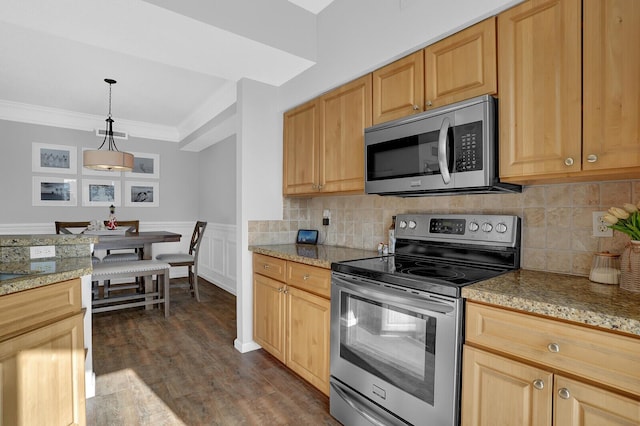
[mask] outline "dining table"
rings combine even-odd
[[[153,259],[152,245],[156,243],[175,242],[180,242],[182,234],[166,231],[158,231],[128,232],[108,235],[108,231],[98,233],[98,242],[94,244],[94,250],[131,249],[143,249],[143,259]],[[86,230],[84,234],[90,234]]]

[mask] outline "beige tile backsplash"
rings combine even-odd
[[[606,210],[610,207],[640,201],[640,180],[597,183],[584,183],[528,186],[519,194],[494,194],[422,197],[414,198],[384,197],[371,195],[318,197],[308,199],[284,198],[283,221],[253,221],[249,223],[249,243],[253,245],[294,243],[297,229],[304,228],[320,229],[320,243],[357,248],[375,249],[378,243],[387,240],[387,229],[391,222],[391,215],[416,212],[447,213],[515,214],[522,218],[523,227],[522,242],[522,265],[524,269],[539,270],[588,276],[593,253],[600,251],[621,252],[629,237],[616,231],[613,238],[598,238],[592,236],[592,212]],[[322,226],[322,212],[326,209],[331,211],[331,224],[327,227]]]

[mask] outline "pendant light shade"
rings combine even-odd
[[[109,112],[106,120],[106,134],[104,140],[97,150],[85,150],[83,153],[83,167],[91,169],[105,171],[132,171],[134,164],[134,156],[130,153],[119,151],[115,143],[113,136],[113,120],[111,114],[111,86],[117,82],[111,79],[105,79],[104,81],[109,84]],[[108,149],[102,150],[102,149],[108,140]]]

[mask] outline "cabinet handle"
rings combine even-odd
[[[313,183],[312,188],[314,190],[318,189],[318,187],[315,183],[314,185]]]
[[[288,289],[284,289],[283,292],[285,295],[289,294]]]
[[[318,185],[317,189],[320,190],[322,190],[323,186],[321,183],[320,185]]]
[[[554,353],[558,353],[560,350],[560,348],[558,344],[556,343],[549,343],[547,347],[550,352]]]
[[[532,383],[535,389],[542,390],[544,387],[544,381],[541,379],[535,379]]]
[[[591,154],[587,156],[587,162],[592,163],[596,162],[598,158],[597,155],[593,154]]]
[[[431,105],[432,107],[432,101],[428,100],[426,103],[426,106],[430,107]]]
[[[569,399],[571,396],[570,391],[566,388],[560,388],[558,391],[558,395],[563,399]]]
[[[309,279],[311,277],[307,274],[306,273],[303,277],[303,281],[304,279],[305,281]]]
[[[283,287],[279,288],[278,287],[278,292],[281,293],[285,290],[284,289]]]
[[[264,264],[263,266],[263,270],[264,269],[266,270],[270,268],[270,265],[266,264]]]
[[[564,160],[564,164],[567,166],[571,166],[575,163],[574,162],[573,158],[569,157]]]
[[[413,106],[413,110],[416,111],[420,110],[419,109],[419,106],[414,104]]]

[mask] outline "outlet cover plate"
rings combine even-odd
[[[593,212],[593,236],[598,237],[613,237],[613,230],[607,226],[607,223],[603,220],[603,216],[608,212]]]
[[[33,259],[46,258],[55,257],[55,246],[52,245],[48,246],[30,246],[30,258]]]

